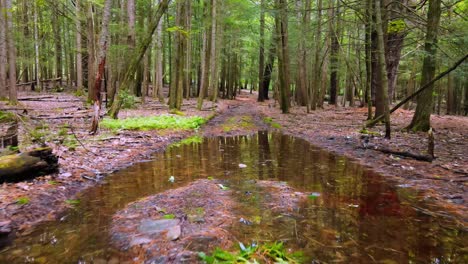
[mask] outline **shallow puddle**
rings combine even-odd
[[[169,148],[165,153],[156,154],[153,160],[141,163],[107,177],[104,184],[88,190],[78,197],[80,202],[58,221],[46,223],[38,227],[29,235],[15,239],[11,245],[0,251],[0,263],[123,263],[128,260],[124,254],[111,248],[109,240],[109,227],[111,216],[127,204],[140,198],[183,185],[196,179],[212,177],[227,180],[225,185],[235,190],[236,200],[242,202],[236,213],[250,224],[238,222],[231,230],[240,241],[246,244],[282,240],[289,249],[302,251],[313,261],[351,263],[468,263],[467,232],[445,217],[433,216],[438,209],[422,202],[423,198],[413,189],[396,187],[377,175],[346,159],[315,148],[301,139],[274,133],[259,132],[255,135],[224,138],[206,138],[202,143]],[[296,190],[310,195],[306,202],[302,203],[289,214],[274,213],[264,207],[271,195],[256,186],[255,180],[285,181]],[[172,176],[176,179],[174,183],[167,180]]]

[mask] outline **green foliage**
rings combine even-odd
[[[119,92],[119,96],[121,100],[122,104],[121,108],[124,109],[131,109],[135,107],[136,103],[136,97],[128,92],[127,90],[122,90]]]
[[[404,20],[402,19],[399,19],[391,21],[388,23],[388,27],[387,32],[390,33],[399,33],[405,30],[406,28],[406,24]]]
[[[34,129],[29,131],[29,135],[31,139],[32,142],[41,143],[45,143],[46,139],[47,139],[47,135],[49,135],[49,131],[47,127],[46,127],[39,126]]]
[[[24,205],[29,204],[30,200],[30,198],[28,197],[20,197],[16,200],[16,204],[20,205]]]
[[[175,219],[175,215],[173,214],[167,214],[163,216],[163,219]]]
[[[17,146],[8,146],[8,150],[15,152],[19,152],[19,147]]]
[[[71,136],[69,136],[65,138],[62,144],[67,147],[69,151],[75,151],[79,144],[77,140],[73,137]]]
[[[64,201],[66,202],[64,203],[66,203],[72,206],[76,206],[80,204],[80,200],[74,199],[68,199]]]
[[[251,264],[260,263],[258,259],[263,259],[269,262],[280,263],[303,263],[304,261],[303,253],[299,251],[289,254],[284,247],[283,242],[274,242],[276,243],[266,244],[261,246],[253,245],[246,247],[241,243],[239,243],[239,251],[233,253],[217,248],[214,251],[210,256],[202,252],[198,254],[201,260],[207,264],[224,263],[242,263]]]
[[[0,111],[0,123],[4,123],[16,120],[15,115],[13,113],[2,111]]]
[[[121,119],[116,120],[114,119],[104,119],[101,124],[103,128],[108,128],[114,130],[122,129],[127,130],[152,130],[171,129],[184,130],[197,129],[207,121],[202,117],[197,116],[189,117],[185,117],[166,115],[159,115],[161,116],[140,117]]]
[[[82,89],[78,89],[74,91],[73,94],[73,95],[77,97],[81,97],[85,95],[85,91]]]

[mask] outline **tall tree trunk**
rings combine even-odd
[[[298,72],[298,76],[296,86],[297,97],[296,100],[299,105],[307,107],[307,112],[310,112],[308,101],[308,92],[307,85],[308,87],[307,74],[307,59],[308,55],[306,47],[306,35],[308,32],[307,26],[309,21],[307,21],[306,16],[307,12],[303,0],[296,0],[296,4],[298,24],[297,25],[300,30],[300,34],[297,53]]]
[[[96,74],[94,86],[93,103],[93,108],[94,112],[93,117],[90,133],[94,135],[97,131],[99,124],[100,113],[102,101],[101,94],[101,84],[104,74],[105,67],[106,63],[106,58],[107,48],[109,44],[109,25],[111,14],[112,0],[105,0],[105,4],[104,6],[100,37],[99,42],[99,54],[97,58],[98,60],[98,68]]]
[[[272,76],[275,60],[277,48],[277,35],[274,29],[272,32],[269,51],[268,52],[268,59],[263,71],[263,88],[262,86],[263,91],[263,95],[265,100],[269,100],[269,88]]]
[[[320,63],[320,52],[322,46],[318,43],[321,43],[322,19],[322,10],[323,6],[322,4],[322,0],[317,0],[317,25],[315,33],[315,41],[314,68],[313,85],[311,85],[311,89],[310,93],[311,97],[310,102],[310,106],[311,110],[315,110],[317,105],[318,98],[320,91],[320,79],[322,70]]]
[[[217,37],[216,39],[218,25],[217,24],[217,0],[211,0],[211,31],[210,50],[211,48],[210,55],[210,79],[209,83],[210,87],[209,89],[211,92],[210,97],[212,101],[216,101],[218,92],[218,78],[217,59],[217,55],[216,57],[218,47],[217,46]]]
[[[174,41],[174,45],[172,67],[172,73],[170,89],[169,108],[172,109],[181,110],[183,95],[184,75],[186,51],[187,47],[187,43],[186,38],[182,32],[179,30],[175,32]],[[176,27],[183,29],[185,29],[186,25],[187,0],[177,0],[176,23]]]
[[[330,93],[329,104],[333,105],[337,105],[337,99],[339,87],[338,88],[339,82],[339,78],[338,74],[339,66],[339,57],[338,59],[339,54],[340,46],[338,38],[339,22],[340,18],[339,17],[340,13],[339,6],[339,0],[335,12],[335,8],[333,5],[333,0],[330,3],[332,11],[332,18],[330,22],[331,45],[330,58]]]
[[[52,17],[52,21],[53,25],[52,24],[55,39],[54,44],[55,48],[54,52],[55,58],[55,77],[58,78],[62,78],[62,41],[60,31],[61,33],[61,27],[60,18],[57,13],[54,13]]]
[[[127,0],[127,6],[128,26],[129,30],[128,31],[127,41],[129,46],[132,52],[135,48],[136,44],[136,33],[135,29],[136,21],[136,17],[135,0]]]
[[[9,75],[9,100],[10,104],[16,105],[18,102],[17,98],[16,79],[16,52],[14,36],[13,32],[15,32],[13,27],[12,8],[12,0],[6,0],[6,9],[7,7],[6,14],[6,37],[8,49],[8,53]]]
[[[425,48],[425,53],[422,70],[421,85],[422,86],[432,80],[435,74],[436,64],[437,38],[438,31],[441,13],[441,0],[429,0],[429,9],[427,17]],[[434,85],[432,85],[417,97],[417,105],[415,113],[411,122],[408,128],[414,131],[427,131],[431,128],[430,119],[433,103],[433,95]]]
[[[278,16],[276,19],[276,24],[278,35],[278,58],[279,80],[280,102],[280,106],[283,114],[289,113],[290,101],[290,92],[289,69],[289,62],[288,39],[288,29],[287,6],[287,0],[277,0],[277,7],[279,11]]]
[[[6,99],[7,97],[7,68],[6,68],[8,60],[7,57],[6,32],[7,28],[6,27],[6,23],[5,14],[2,12],[0,12],[0,100]],[[4,10],[5,9],[4,0],[0,0],[0,10]]]
[[[154,98],[158,98],[161,103],[164,102],[163,93],[163,66],[164,68],[163,59],[163,54],[164,56],[163,47],[163,43],[162,26],[163,22],[161,21],[160,20],[157,27],[156,39],[155,66],[153,90],[153,96]]]
[[[376,22],[376,26],[378,38],[377,46],[378,54],[379,70],[378,74],[379,74],[382,81],[382,92],[384,108],[384,112],[385,118],[384,116],[386,130],[385,137],[390,138],[391,137],[390,116],[389,108],[388,91],[388,85],[389,85],[386,72],[385,52],[384,41],[383,27],[382,20],[382,11],[380,5],[380,0],[375,0],[375,6]]]
[[[184,79],[184,97],[188,99],[190,98],[191,85],[192,81],[192,37],[188,36],[184,38],[186,48],[185,51],[185,56]],[[185,21],[185,29],[187,32],[191,32],[192,28],[191,17],[192,19],[192,10],[191,1],[185,1],[186,8]]]
[[[81,42],[82,44],[81,27],[81,2],[80,0],[76,0],[76,76],[77,74],[76,79],[77,90],[81,91],[83,88],[83,75],[82,56],[82,47]]]
[[[96,49],[95,32],[94,19],[93,6],[92,2],[88,2],[86,19],[87,21],[87,44],[88,48],[87,50],[88,54],[87,63],[87,75],[88,97],[88,101],[94,101],[95,88],[96,76]]]
[[[365,37],[365,53],[366,71],[366,89],[365,94],[367,105],[367,120],[372,120],[372,100],[371,96],[372,92],[372,75],[373,77],[372,70],[372,50],[371,35],[373,31],[373,20],[372,16],[373,12],[373,8],[372,0],[366,0],[366,14]]]
[[[264,90],[263,88],[265,76],[264,77],[265,51],[265,0],[261,0],[260,5],[260,29],[259,50],[259,67],[258,69],[259,77],[258,102],[263,102],[265,99]]]
[[[212,25],[207,24],[205,27],[206,28],[203,34],[203,38],[202,57],[203,55],[202,62],[202,71],[201,78],[200,91],[198,96],[197,109],[201,110],[203,104],[203,100],[206,96],[208,92],[208,88],[210,87],[209,83],[210,67],[210,55],[211,51],[210,46],[211,42],[210,40]],[[210,1],[206,0],[204,7],[204,17],[209,17],[208,10],[209,2]],[[206,18],[203,20],[208,21],[208,19]]]
[[[37,2],[35,2],[34,5],[34,37],[35,57],[35,72],[36,84],[38,89],[42,90],[41,84],[40,79],[41,81],[41,69],[40,64],[39,43],[39,38],[38,17]]]
[[[388,99],[391,101],[395,94],[395,90],[398,72],[404,40],[406,35],[405,30],[404,21],[408,4],[408,0],[399,0],[397,1],[392,1],[387,5],[388,21],[385,21],[385,25],[389,25],[388,27],[384,27],[386,34],[384,34],[386,46],[385,44],[386,67],[389,85],[388,90]]]

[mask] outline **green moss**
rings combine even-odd
[[[176,109],[173,109],[168,112],[171,114],[177,115],[179,116],[183,116],[187,115],[185,113],[181,111]]]
[[[402,19],[399,19],[391,21],[388,23],[388,27],[387,32],[390,33],[399,33],[405,30],[406,28],[406,24],[404,20]]]
[[[175,219],[176,218],[174,214],[167,214],[163,216],[163,219]]]
[[[364,128],[362,129],[358,132],[362,134],[369,135],[380,136],[380,133],[378,132],[370,131],[366,129],[368,128]]]
[[[16,201],[17,204],[20,205],[25,205],[29,203],[30,201],[29,197],[19,197]]]
[[[120,129],[129,130],[150,130],[171,129],[184,130],[197,129],[207,121],[202,117],[197,116],[189,117],[185,117],[165,115],[160,116],[141,117],[122,119],[114,120],[116,119],[104,119],[101,123],[101,127],[108,128],[114,130]]]
[[[2,111],[0,111],[0,123],[5,123],[13,121],[17,120],[16,119],[15,115],[13,113]]]
[[[228,119],[227,119],[226,123],[222,125],[224,132],[229,132],[233,130],[240,129],[252,129],[256,126],[255,125],[251,116],[235,116],[237,117],[232,117]]]

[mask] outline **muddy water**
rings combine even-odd
[[[211,177],[226,180],[226,185],[234,189],[241,206],[237,210],[238,216],[253,221],[253,225],[237,224],[232,229],[238,239],[245,243],[281,240],[291,249],[303,251],[310,259],[326,262],[359,263],[467,263],[467,232],[446,218],[426,212],[438,212],[411,188],[393,186],[374,173],[368,171],[346,159],[315,148],[303,140],[283,135],[260,132],[256,135],[225,138],[207,138],[200,144],[194,144],[171,148],[164,153],[156,154],[153,160],[144,162],[109,176],[104,184],[89,190],[78,197],[81,202],[59,220],[41,225],[30,234],[15,240],[12,245],[0,251],[0,263],[128,263],[125,254],[115,250],[110,246],[108,231],[112,214],[130,202],[149,195],[182,185],[199,178]],[[290,214],[274,214],[263,205],[271,196],[255,186],[255,180],[271,180],[284,181],[299,191],[314,195]],[[175,184],[168,181],[170,176],[175,176]],[[247,165],[246,169],[238,167],[240,163]]]

